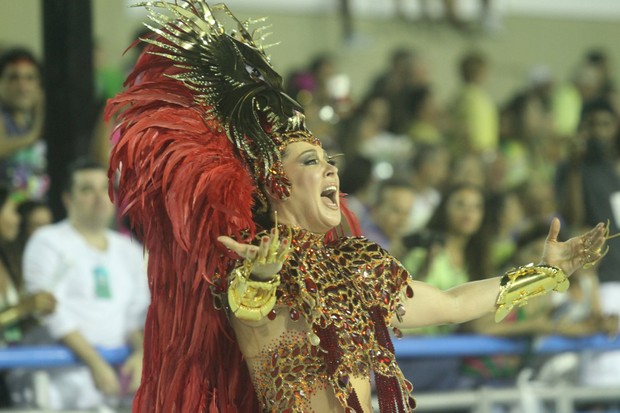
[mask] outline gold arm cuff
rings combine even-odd
[[[506,273],[502,278],[500,284],[500,291],[496,302],[497,308],[495,315],[495,321],[498,322],[504,319],[515,306],[522,306],[526,304],[528,299],[545,294],[551,291],[565,292],[569,286],[569,281],[564,271],[559,268],[547,265],[537,265],[529,264],[529,265],[516,268]]]
[[[277,288],[280,284],[280,277],[277,273],[273,278],[268,281],[256,281],[250,280],[252,266],[252,262],[246,261],[243,265],[234,269],[231,274],[231,282],[228,288],[227,294],[229,307],[234,315],[241,320],[252,321],[257,321],[264,317],[274,308],[276,301],[276,292]]]

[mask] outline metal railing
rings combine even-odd
[[[601,335],[579,338],[571,338],[556,336],[541,338],[535,340],[503,338],[475,335],[453,335],[444,337],[421,336],[408,336],[402,339],[394,339],[394,346],[398,359],[434,357],[449,357],[478,356],[502,354],[548,354],[568,352],[620,350],[620,337],[611,338]],[[477,390],[414,394],[418,402],[420,412],[457,408],[468,408],[477,413],[490,413],[494,404],[517,404],[523,401],[525,387],[518,385],[511,388],[493,388],[483,387]],[[70,350],[59,345],[47,346],[16,346],[0,349],[0,370],[16,369],[16,368],[37,370],[78,365],[80,362]],[[574,402],[601,401],[620,401],[620,386],[612,388],[591,388],[577,387],[566,384],[550,387],[536,384],[527,388],[528,396],[555,406],[553,411],[557,413],[574,413]],[[118,348],[97,348],[103,358],[113,365],[121,364],[130,354],[128,346]],[[46,410],[30,411],[40,413]]]

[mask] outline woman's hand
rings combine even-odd
[[[221,236],[217,239],[225,246],[253,264],[252,269],[252,278],[261,281],[266,281],[270,279],[279,272],[289,253],[291,246],[291,235],[290,230],[287,238],[280,240],[280,235],[277,226],[270,231],[269,236],[263,236],[260,242],[259,246],[248,244],[240,243],[227,236]]]
[[[557,237],[560,230],[560,222],[558,218],[553,218],[545,244],[541,263],[561,268],[568,277],[577,270],[583,267],[588,267],[593,265],[605,255],[606,251],[602,251],[608,232],[608,228],[605,224],[600,223],[591,230],[579,236],[570,239],[564,242],[558,242]]]

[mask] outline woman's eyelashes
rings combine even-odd
[[[313,156],[313,157],[303,160],[303,164],[306,165],[316,165],[320,162],[318,157],[317,156]],[[327,154],[324,158],[324,161],[328,164],[332,166],[336,166],[335,156],[327,156]]]

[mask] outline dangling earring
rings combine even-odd
[[[278,199],[283,201],[287,200],[290,196],[290,192],[291,184],[289,179],[285,176],[282,170],[281,165],[278,161],[270,170],[267,178],[265,183],[267,188],[271,195]]]

